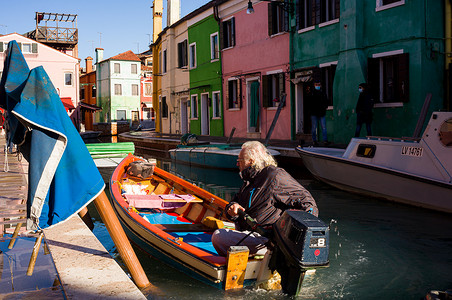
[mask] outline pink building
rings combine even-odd
[[[232,128],[236,128],[234,136],[255,139],[265,139],[275,116],[282,95],[287,93],[285,105],[282,109],[270,139],[291,140],[291,133],[289,56],[289,27],[287,13],[278,3],[258,2],[254,3],[254,13],[248,15],[246,11],[248,1],[228,1],[220,6],[219,13],[221,20],[220,29],[223,33],[220,41],[222,52],[224,108],[224,131],[228,135]]]
[[[6,57],[7,46],[10,41],[15,40],[19,45],[30,70],[38,66],[43,66],[56,89],[68,113],[71,114],[75,108],[79,103],[79,70],[80,66],[79,59],[73,57],[41,43],[23,36],[15,33],[0,36],[0,75],[2,74],[4,61]]]

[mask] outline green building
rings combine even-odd
[[[96,71],[97,105],[102,107],[102,111],[96,114],[96,122],[101,123],[126,122],[139,122],[140,100],[140,80],[141,60],[130,50],[107,59],[103,61],[103,49],[97,47],[96,52]]]
[[[222,83],[221,62],[219,44],[219,26],[213,14],[213,9],[208,9],[188,19],[188,36],[189,44],[188,49],[189,57],[190,97],[189,101],[190,111],[190,132],[199,135],[224,136],[223,115],[223,106]],[[212,6],[212,1],[203,7]]]
[[[316,80],[320,80],[330,102],[326,117],[327,121],[328,139],[337,143],[347,143],[354,134],[356,123],[356,115],[355,108],[359,93],[357,85],[365,81],[369,84],[376,103],[373,110],[372,135],[396,137],[412,136],[426,98],[428,94],[432,95],[427,116],[427,120],[432,111],[446,108],[445,98],[444,1],[422,0],[334,0],[320,1],[296,0],[291,20],[291,75],[293,84],[292,127],[292,136],[296,138],[305,137],[310,134],[310,122],[303,99],[306,93],[306,87]],[[365,129],[361,129],[361,136],[365,136]]]

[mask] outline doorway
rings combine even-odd
[[[209,94],[207,93],[203,93],[205,94],[201,94],[201,135],[209,135]]]
[[[180,106],[181,126],[180,131],[181,129],[181,134],[185,134],[189,132],[189,128],[188,111],[188,98],[181,98],[180,102]]]
[[[260,122],[261,118],[260,113],[260,107],[259,103],[260,101],[259,97],[260,93],[260,84],[257,78],[247,79],[247,107],[248,115],[247,113],[248,128],[248,132],[251,133],[260,132]]]

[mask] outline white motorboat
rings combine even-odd
[[[340,189],[361,194],[450,213],[452,213],[452,112],[434,112],[421,138],[397,138],[377,137],[353,138],[346,149],[306,147],[302,149],[299,145],[296,149],[302,159],[305,166],[316,178]]]

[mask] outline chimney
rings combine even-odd
[[[163,0],[154,0],[153,5],[153,39],[152,43],[153,43],[158,39],[158,35],[162,30],[162,24],[163,4]]]
[[[92,72],[92,62],[93,58],[89,56],[89,58],[88,56],[85,60],[86,69],[86,73],[88,73]]]
[[[103,60],[103,53],[104,49],[102,48],[97,48],[95,49],[96,55],[96,64],[97,64]]]
[[[180,18],[180,0],[167,0],[167,27],[169,27],[173,24],[177,22]]]

